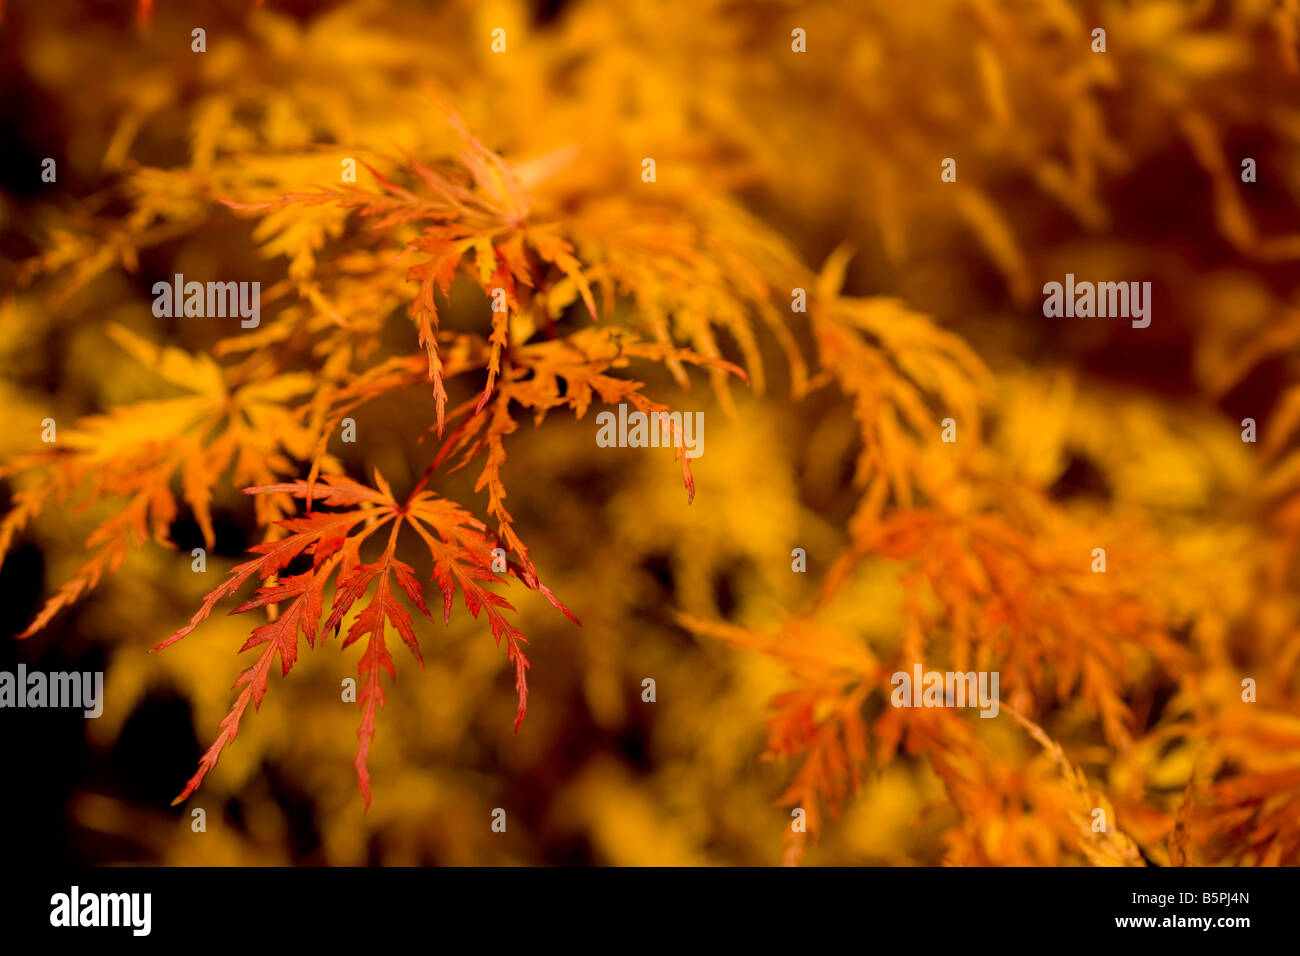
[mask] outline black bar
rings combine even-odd
[[[131,946],[148,941],[184,944],[333,943],[352,938],[386,948],[414,938],[434,946],[517,945],[530,949],[582,942],[614,947],[634,940],[671,945],[704,938],[753,943],[767,951],[783,939],[805,948],[842,938],[854,948],[894,940],[975,948],[1018,940],[1048,947],[1131,937],[1142,945],[1184,946],[1191,936],[1230,946],[1261,930],[1274,937],[1291,926],[1297,875],[1289,869],[937,869],[545,869],[282,869],[152,868],[27,871],[15,866],[16,885],[0,898],[0,923],[6,942],[109,939]],[[75,884],[84,908],[87,894],[150,893],[148,936],[130,927],[51,926],[55,894],[68,895]],[[1119,925],[1132,919],[1155,921],[1151,925]]]

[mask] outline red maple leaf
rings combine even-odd
[[[519,699],[515,732],[526,714],[528,662],[521,646],[528,640],[503,614],[515,608],[488,586],[506,579],[493,570],[493,551],[497,543],[467,510],[418,486],[405,503],[400,505],[377,470],[374,489],[340,476],[247,488],[247,494],[284,494],[329,508],[277,522],[289,535],[251,548],[254,558],[233,567],[227,580],[208,594],[188,623],[152,650],[160,650],[185,637],[209,615],[220,601],[237,593],[254,575],[262,582],[252,598],[232,610],[234,614],[272,605],[279,613],[254,629],[240,651],[261,647],[261,655],[234,683],[243,689],[220,725],[220,733],[199,762],[199,768],[173,803],[180,803],[196,790],[236,734],[249,702],[260,708],[277,654],[285,676],[297,659],[300,632],[314,648],[318,634],[338,633],[348,612],[374,590],[350,626],[341,646],[367,640],[359,665],[361,719],[355,768],[367,809],[371,798],[367,760],[378,708],[385,704],[380,670],[395,679],[395,667],[384,636],[390,624],[423,667],[413,621],[401,596],[428,618],[429,613],[416,570],[395,556],[400,530],[412,528],[431,554],[433,575],[443,596],[444,622],[449,621],[455,593],[459,588],[473,617],[484,611],[498,646],[504,637]],[[537,579],[512,562],[505,570],[539,590],[575,623],[580,623]],[[376,561],[361,562],[361,546],[385,525],[389,528],[383,552]],[[301,573],[280,576],[290,563],[301,556],[311,557],[311,568]],[[331,578],[336,582],[330,609],[322,627],[325,589]]]

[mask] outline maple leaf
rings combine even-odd
[[[195,791],[235,736],[249,704],[260,707],[277,656],[284,676],[297,660],[300,633],[313,648],[318,637],[338,633],[347,614],[358,603],[364,604],[348,629],[342,647],[366,640],[359,666],[361,719],[354,770],[367,808],[372,798],[367,760],[384,694],[381,671],[396,679],[395,666],[384,635],[390,624],[423,668],[413,621],[401,598],[429,617],[422,586],[413,568],[395,556],[400,531],[409,527],[426,547],[432,560],[432,576],[443,597],[444,622],[449,622],[456,590],[461,592],[472,617],[485,616],[498,646],[504,641],[514,671],[518,703],[515,732],[526,714],[528,662],[523,649],[527,639],[503,614],[515,608],[488,586],[505,580],[491,569],[494,543],[480,521],[456,505],[418,486],[404,503],[397,502],[377,469],[373,489],[345,477],[326,475],[314,484],[304,480],[244,489],[248,495],[283,494],[332,508],[278,521],[288,536],[251,547],[255,557],[232,568],[228,579],[208,594],[189,622],[152,649],[161,650],[188,636],[223,601],[255,578],[261,582],[255,595],[230,613],[241,613],[274,604],[280,608],[277,618],[256,627],[240,651],[263,647],[257,659],[234,683],[243,689],[220,725],[220,733],[201,759],[196,772],[173,803],[180,803]],[[390,529],[381,555],[372,562],[361,561],[361,546],[385,525]],[[311,569],[281,578],[281,573],[298,557],[311,557]],[[327,617],[324,610],[324,592],[331,579],[336,587]],[[577,624],[577,619],[546,590],[547,597]]]
[[[123,327],[111,325],[108,334],[128,353],[186,394],[176,398],[142,401],[80,420],[75,428],[61,432],[57,448],[11,459],[0,472],[1,477],[14,475],[33,482],[15,495],[15,506],[0,523],[0,561],[16,535],[53,499],[64,500],[77,493],[85,504],[104,498],[126,499],[124,505],[92,531],[85,545],[94,552],[46,602],[18,638],[28,638],[46,626],[55,615],[96,587],[105,574],[119,569],[129,550],[151,540],[170,547],[169,526],[179,512],[173,485],[178,484],[209,550],[215,539],[211,510],[213,490],[224,473],[231,470],[236,483],[270,482],[291,472],[290,455],[305,455],[313,442],[309,431],[282,403],[312,390],[312,377],[299,372],[239,380],[208,357],[154,346]],[[291,499],[281,492],[257,500],[258,522],[268,525],[291,510]],[[320,465],[334,470],[334,459],[321,455]]]
[[[849,790],[856,791],[869,758],[867,742],[868,732],[861,708],[869,695],[887,685],[888,673],[865,643],[803,619],[788,618],[775,634],[679,614],[676,620],[692,633],[721,640],[733,647],[763,653],[784,666],[796,686],[771,698],[768,705],[773,714],[767,722],[767,759],[796,760],[800,763],[788,787],[775,802],[804,810],[804,830],[786,829],[783,862],[791,866],[801,858],[806,840],[817,840],[821,827],[819,804],[824,800],[833,816],[837,816]]]
[[[834,379],[852,402],[862,441],[854,481],[866,490],[861,506],[873,516],[890,493],[900,508],[912,507],[919,488],[932,501],[945,499],[945,471],[924,451],[937,440],[932,406],[941,407],[965,428],[970,447],[978,445],[980,413],[992,377],[975,353],[958,337],[939,328],[929,317],[912,311],[894,299],[842,297],[840,291],[853,250],[845,244],[831,253],[817,278],[816,293],[811,310],[812,330],[825,374]]]
[[[429,469],[452,457],[460,456],[452,471],[463,468],[482,454],[484,461],[474,491],[488,490],[488,515],[498,521],[498,534],[520,560],[529,582],[535,581],[536,572],[505,504],[506,492],[502,471],[506,458],[504,439],[518,428],[509,410],[513,402],[532,412],[535,425],[540,425],[552,409],[568,408],[579,421],[596,399],[607,404],[630,403],[646,416],[669,411],[669,407],[644,395],[644,383],[607,374],[610,369],[628,366],[631,359],[671,360],[726,372],[748,381],[744,370],[728,362],[699,355],[692,350],[655,342],[646,342],[626,330],[588,328],[556,341],[527,344],[516,349],[496,396],[484,414],[484,399],[473,400],[452,411],[451,419],[462,419],[444,442]],[[689,503],[694,501],[695,483],[682,440],[673,444],[674,459],[679,463]]]
[[[438,435],[442,434],[448,397],[444,383],[445,371],[438,346],[439,316],[434,291],[449,299],[452,281],[460,268],[487,293],[500,289],[511,313],[533,308],[532,291],[545,285],[547,267],[575,284],[593,321],[597,319],[594,296],[571,244],[550,224],[529,222],[530,201],[512,167],[470,133],[455,111],[442,107],[444,118],[463,146],[457,158],[469,180],[436,169],[407,154],[406,166],[431,195],[423,197],[397,184],[364,163],[380,188],[378,194],[355,186],[319,187],[315,192],[283,194],[278,200],[253,203],[223,200],[229,208],[269,215],[297,206],[333,205],[373,220],[372,229],[381,234],[398,226],[424,223],[403,254],[421,252],[426,258],[406,270],[406,278],[419,283],[410,311],[421,347],[425,350],[435,397]],[[479,407],[487,401],[497,374],[501,351],[508,341],[508,317],[500,312],[493,314],[488,379]]]
[[[867,554],[907,563],[911,567],[903,573],[905,645],[912,660],[924,659],[927,635],[947,635],[959,670],[983,651],[999,662],[1005,687],[1017,687],[1021,681],[1044,696],[1077,691],[1098,716],[1106,738],[1122,748],[1131,742],[1133,716],[1123,697],[1126,674],[1135,660],[1150,659],[1175,675],[1191,666],[1190,655],[1169,636],[1161,612],[1141,596],[1098,577],[1081,561],[1072,559],[1071,539],[1032,537],[1009,523],[1005,515],[955,515],[917,509],[892,515],[873,524],[840,558],[852,564]]]

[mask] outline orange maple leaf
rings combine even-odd
[[[263,542],[249,550],[255,557],[232,568],[228,580],[209,593],[188,623],[153,649],[158,651],[184,638],[209,616],[219,602],[237,593],[254,575],[262,582],[254,597],[235,608],[231,614],[274,605],[281,609],[275,619],[254,628],[241,650],[263,647],[260,657],[235,682],[243,689],[220,725],[220,734],[199,761],[199,768],[173,803],[181,802],[194,792],[236,734],[249,702],[260,708],[277,654],[285,676],[297,660],[299,632],[313,648],[318,634],[338,633],[349,610],[374,586],[373,595],[351,624],[342,647],[366,638],[366,647],[359,664],[361,720],[355,770],[367,809],[371,798],[367,760],[378,709],[385,703],[380,670],[395,679],[395,667],[384,636],[390,623],[423,667],[412,619],[398,592],[424,615],[430,616],[415,569],[395,556],[401,528],[411,527],[430,552],[435,580],[443,596],[444,621],[449,621],[455,593],[459,588],[473,617],[484,611],[498,646],[504,637],[519,699],[515,731],[525,716],[527,697],[525,636],[502,612],[515,610],[508,601],[487,586],[503,579],[492,569],[494,542],[483,524],[459,506],[417,486],[405,503],[398,502],[377,469],[373,488],[337,475],[244,489],[247,494],[283,494],[338,510],[318,511],[276,522],[290,534],[278,540]],[[384,525],[390,528],[381,557],[369,563],[361,560],[361,546]],[[311,568],[301,573],[280,576],[296,558],[311,557]],[[330,610],[322,628],[325,588],[332,578],[336,584]],[[579,621],[536,580],[530,582],[575,623]],[[523,580],[523,569],[511,562],[507,572]]]

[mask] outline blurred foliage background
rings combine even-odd
[[[1275,0],[812,2],[382,2],[74,3],[6,3],[0,43],[0,240],[6,289],[0,328],[5,458],[37,449],[41,419],[67,421],[166,393],[105,331],[114,322],[153,342],[211,355],[227,328],[151,314],[151,284],[174,274],[308,284],[350,229],[338,209],[316,206],[296,220],[253,220],[224,207],[336,181],[341,155],[386,169],[456,151],[430,96],[452,106],[482,143],[512,163],[570,157],[538,193],[555,216],[593,207],[578,258],[617,261],[630,279],[604,323],[661,311],[677,340],[745,365],[759,389],[637,365],[656,398],[706,415],[693,505],[669,455],[595,447],[593,416],[519,422],[506,465],[511,514],[546,582],[584,623],[576,629],[531,591],[509,588],[531,646],[529,715],[515,737],[513,678],[483,625],[462,614],[420,630],[426,669],[401,658],[370,758],[376,798],[364,814],[351,769],[357,710],[339,701],[339,680],[355,674],[355,649],[306,651],[185,806],[168,807],[230,705],[248,623],[220,614],[165,653],[147,654],[262,534],[249,501],[228,481],[212,501],[215,540],[206,577],[189,570],[201,528],[184,507],[169,529],[176,551],[149,543],[40,634],[0,651],[0,668],[106,669],[107,708],[96,722],[56,712],[4,712],[5,810],[24,826],[18,851],[92,863],[247,864],[820,864],[1300,863],[1300,684],[1294,551],[1300,527],[1300,459],[1296,458],[1300,173],[1299,6]],[[788,289],[801,284],[883,342],[927,395],[964,402],[958,452],[937,443],[943,402],[932,403],[934,435],[864,425],[880,376],[788,313]],[[83,560],[85,535],[112,507],[50,508],[14,535],[0,577],[1,617],[14,635]],[[411,488],[434,453],[432,396],[406,388],[357,410],[358,444],[329,446],[343,472]],[[1003,697],[1042,737],[1010,717],[892,715],[876,678],[915,657],[940,670],[973,662],[1003,672]],[[1153,323],[1042,317],[1040,287],[1064,275],[1153,282]],[[360,329],[346,356],[369,363],[417,350],[404,310],[337,284]],[[765,307],[722,295],[746,264],[771,260],[787,271],[765,277],[789,335],[733,317]],[[987,371],[950,388],[924,357],[951,333]],[[483,296],[470,286],[442,317],[450,329],[483,329]],[[437,474],[435,490],[482,514],[472,470]],[[790,838],[790,807],[823,805],[811,844]],[[655,256],[677,223],[694,236],[674,273]],[[265,307],[262,329],[303,308],[288,296]],[[993,586],[954,583],[973,553]],[[1109,807],[1114,833],[1089,833],[1092,808]],[[1109,551],[1105,578],[1088,570],[1094,546]],[[654,188],[659,220],[628,197]],[[641,157],[656,159],[657,183],[640,182]],[[453,406],[483,388],[481,380],[455,386]],[[40,182],[43,158],[58,159],[57,183]],[[808,573],[791,572],[791,549],[807,550]],[[207,832],[190,831],[192,808],[207,809]],[[494,807],[507,809],[507,833],[489,829]],[[1242,442],[1242,419],[1258,422],[1259,443]],[[193,28],[207,30],[207,53],[191,52]],[[1242,158],[1257,161],[1258,181],[1241,182]],[[957,159],[957,183],[939,179],[946,157]],[[657,681],[657,702],[641,701],[643,678]],[[591,320],[565,307],[562,330]]]

